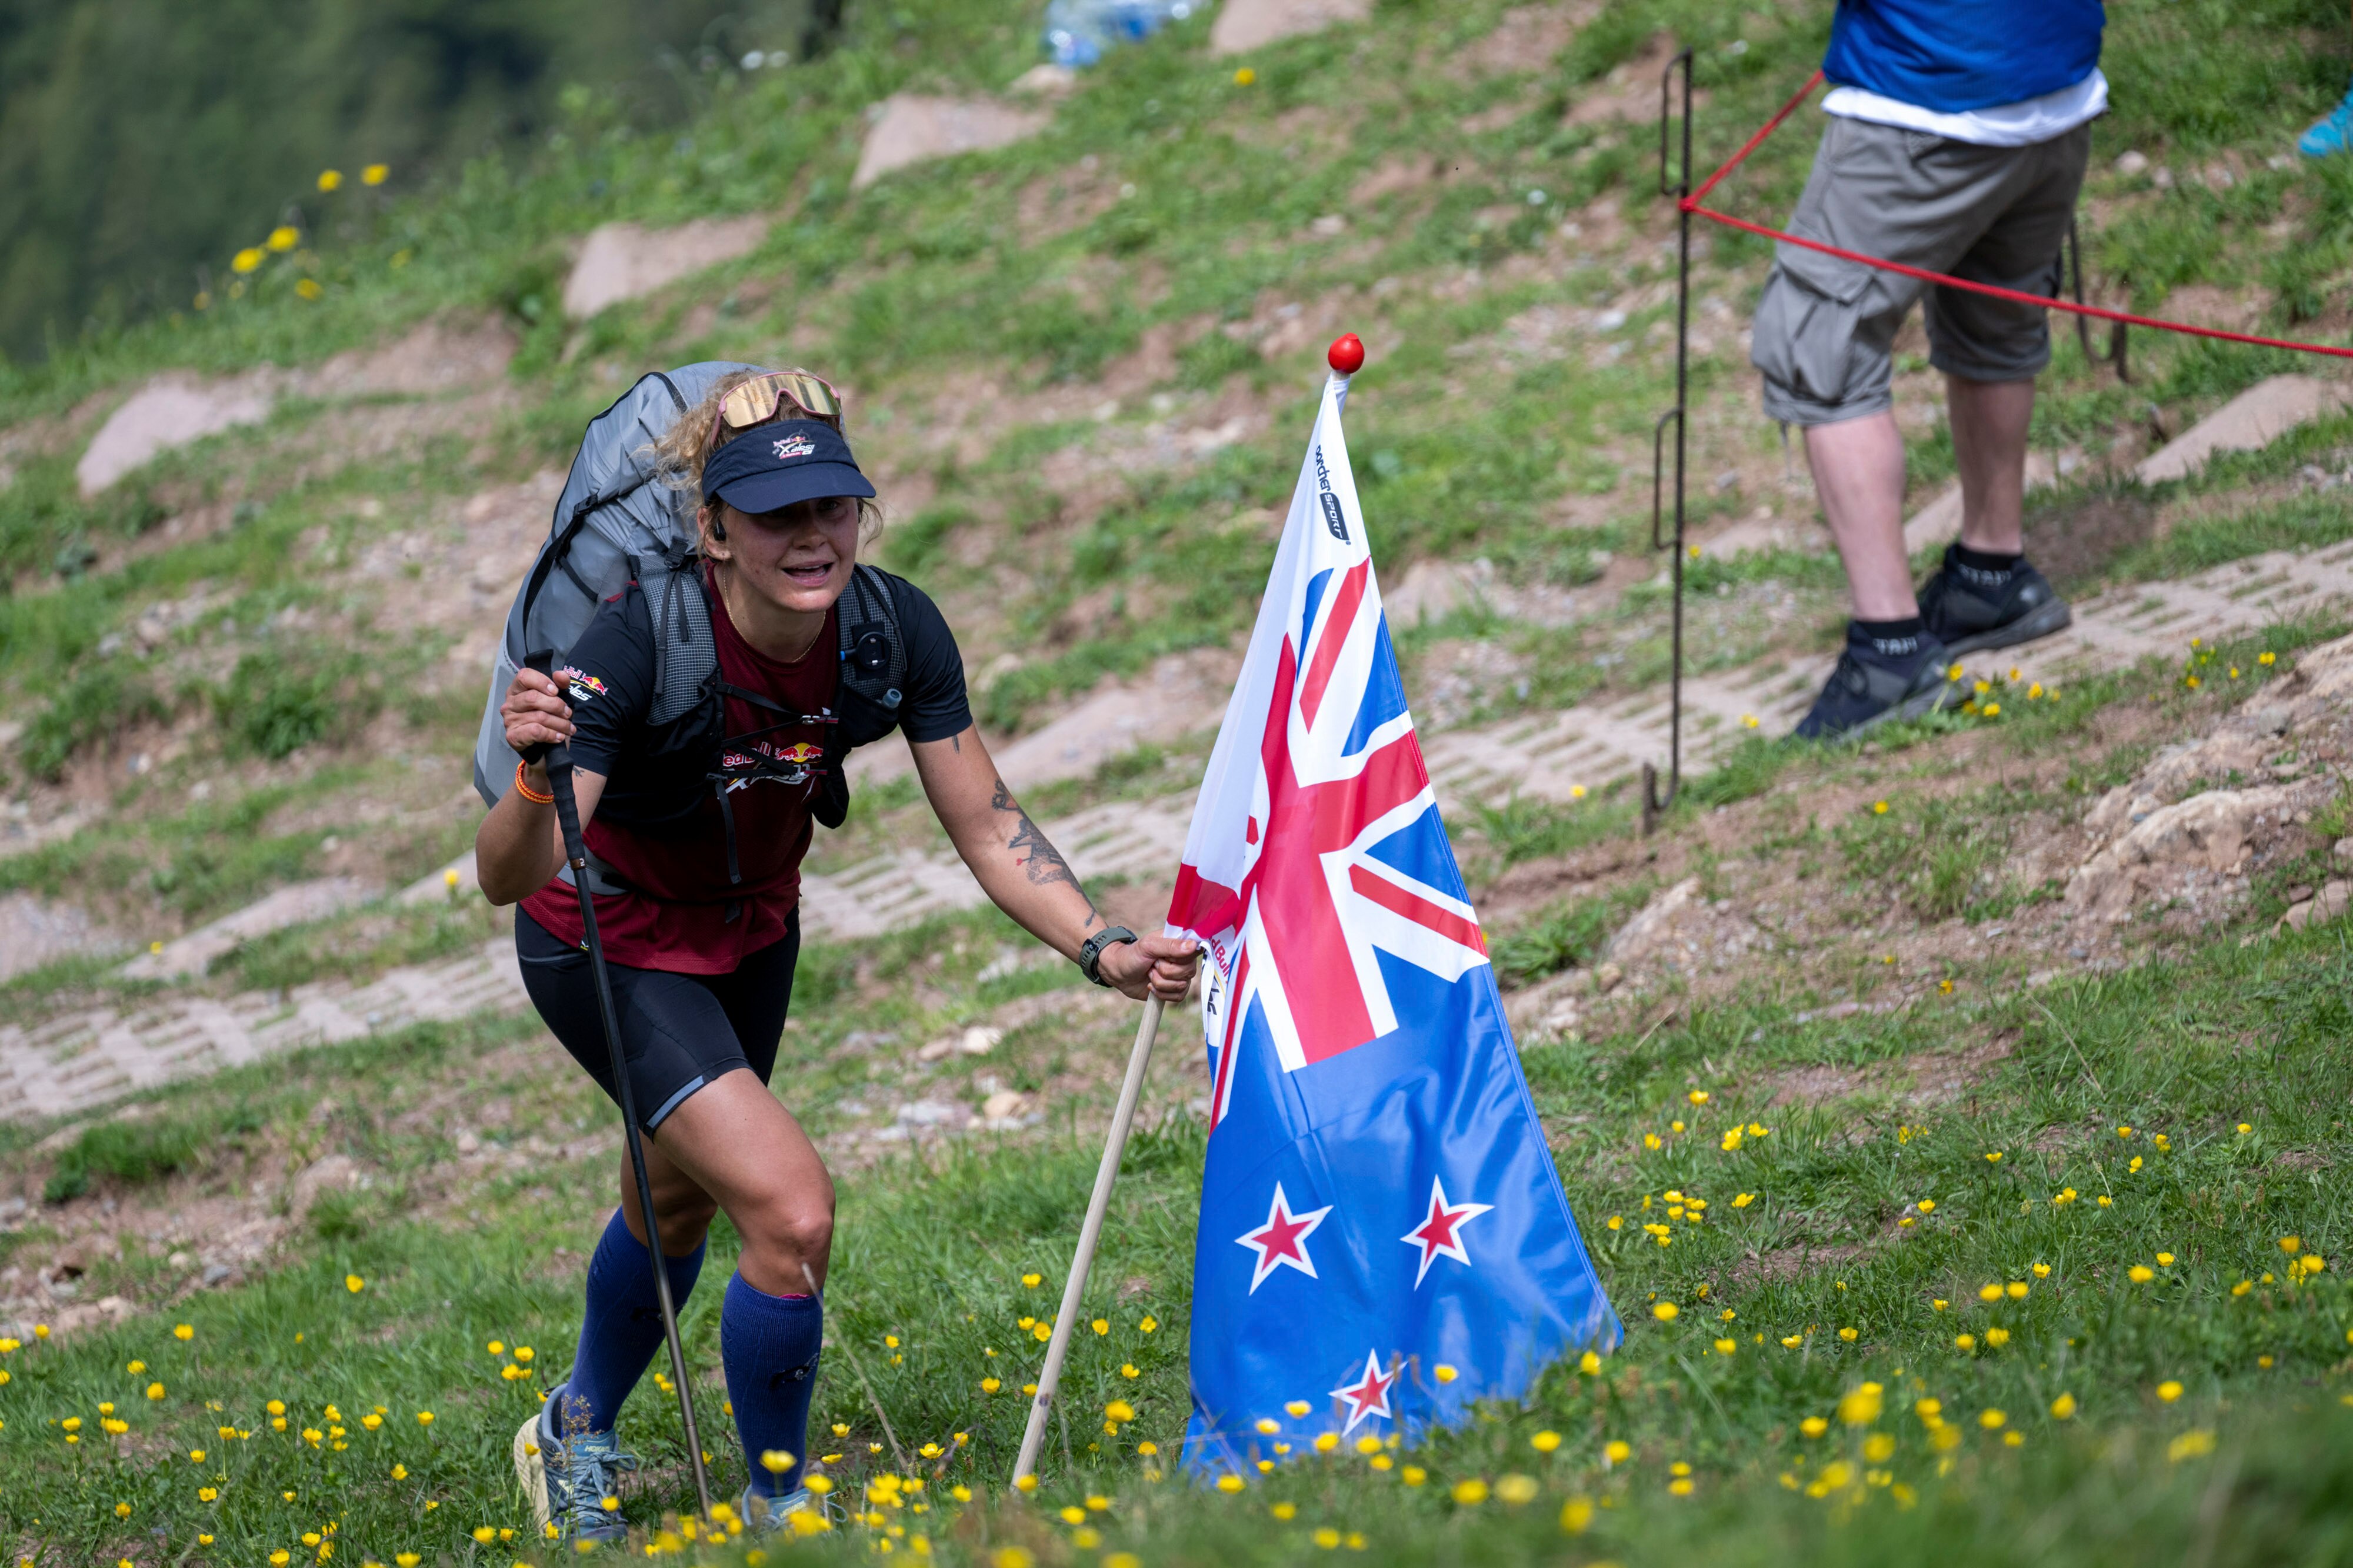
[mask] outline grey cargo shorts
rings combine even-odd
[[[1989,147],[1841,116],[1828,127],[1788,231],[1853,251],[2026,292],[2051,296],[2060,287],[2061,248],[2089,156],[2089,124],[2027,147]],[[2031,379],[2049,363],[2051,341],[2044,310],[1917,280],[1780,242],[1757,305],[1750,358],[1764,378],[1764,410],[1769,417],[1810,427],[1873,414],[1891,407],[1891,345],[1911,305],[1926,293],[1925,320],[1936,368],[1967,379],[1994,383]]]

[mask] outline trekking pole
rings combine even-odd
[[[1669,773],[1665,795],[1658,793],[1656,766],[1645,762],[1642,771],[1641,834],[1647,837],[1679,795],[1681,780],[1681,710],[1684,606],[1686,430],[1691,213],[1682,201],[1690,195],[1692,168],[1693,50],[1684,48],[1670,61],[1662,75],[1659,192],[1678,201],[1678,257],[1676,328],[1675,404],[1654,426],[1652,550],[1672,548],[1672,656]],[[1664,473],[1664,432],[1671,419],[1674,426],[1672,545],[1661,537]],[[1681,171],[1671,184],[1669,177],[1672,80],[1678,67],[1683,72]]]
[[[534,745],[522,753],[525,762],[543,761],[578,900],[587,952],[625,1131],[625,1143],[644,1221],[655,1287],[702,1521],[712,1520],[712,1502],[689,1384],[687,1367],[672,1298],[638,1117],[591,889],[587,854],[578,813],[567,744]],[[525,666],[545,675],[552,674],[553,654],[544,650],[526,656]]]
[[[1155,997],[1145,1004],[1056,1320],[1012,1478],[1015,1487],[1032,1474],[1044,1436],[1048,1412],[1056,1396],[1060,1373],[1155,1042],[1164,1004]]]

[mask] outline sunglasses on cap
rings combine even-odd
[[[712,434],[715,439],[722,426],[739,431],[771,421],[782,408],[789,416],[797,416],[820,421],[839,430],[843,423],[839,395],[824,380],[806,371],[793,370],[763,374],[731,389],[722,400]]]

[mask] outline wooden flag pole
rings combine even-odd
[[[1012,1478],[1017,1489],[1023,1479],[1033,1475],[1068,1347],[1147,1068],[1164,1005],[1155,997],[1145,1004],[1054,1326]]]

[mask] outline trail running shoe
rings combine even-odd
[[[1948,546],[1942,565],[1925,582],[1918,595],[1921,615],[1930,633],[1944,643],[1948,658],[1985,649],[2010,647],[2051,635],[2071,625],[2073,612],[2042,574],[2023,560],[2006,574],[1988,574],[1957,563],[1954,546]]]
[[[1801,740],[1835,739],[1892,719],[1916,717],[1963,702],[1962,686],[1948,676],[1949,653],[1936,646],[1932,635],[1924,637],[1926,657],[1911,671],[1862,657],[1851,646],[1843,650],[1823,690],[1793,733]]]
[[[638,1468],[637,1458],[620,1450],[614,1434],[578,1432],[566,1440],[556,1434],[567,1385],[558,1384],[538,1412],[525,1421],[515,1436],[512,1453],[518,1481],[530,1503],[542,1540],[584,1545],[622,1542],[628,1533],[617,1504],[607,1508],[607,1500],[617,1499],[619,1474]]]
[[[815,1508],[817,1500],[806,1488],[786,1494],[770,1497],[758,1496],[747,1487],[739,1500],[738,1510],[747,1535],[764,1535],[782,1531],[788,1528],[789,1516]]]
[[[2349,91],[2329,115],[2310,127],[2300,136],[2296,144],[2298,152],[2307,157],[2319,158],[2344,152],[2353,138],[2353,89]]]

